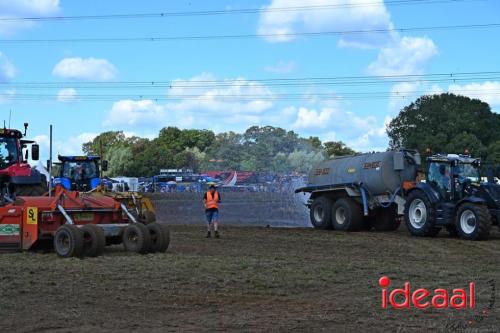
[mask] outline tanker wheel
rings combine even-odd
[[[105,235],[103,229],[94,224],[87,224],[80,229],[83,233],[84,244],[83,249],[83,256],[95,257],[99,256],[103,254],[106,243]]]
[[[144,224],[148,224],[156,222],[156,214],[153,212],[149,210],[145,210],[143,214],[142,215],[142,220]]]
[[[54,245],[54,249],[59,256],[64,258],[71,257],[79,257],[82,255],[84,242],[83,237],[83,233],[77,226],[71,225],[66,224],[59,227],[55,233],[53,241]]]
[[[401,223],[401,222],[398,218],[397,211],[397,207],[391,205],[390,207],[384,208],[379,208],[376,210],[375,219],[373,224],[375,231],[394,231],[398,229]]]
[[[150,247],[150,252],[158,252],[162,253],[167,250],[170,242],[170,236],[169,231],[166,226],[156,222],[153,223],[149,224],[148,223],[147,227],[150,233],[151,242]]]
[[[441,228],[436,226],[436,211],[425,193],[419,190],[417,190],[410,193],[405,204],[405,214],[404,214],[406,225],[410,233],[414,236],[432,237],[437,235]]]
[[[313,226],[318,229],[331,229],[331,219],[332,205],[331,200],[325,197],[321,196],[316,198],[315,198],[310,208],[310,219]]]
[[[491,215],[487,207],[481,204],[465,203],[458,208],[456,219],[456,226],[459,236],[464,239],[471,240],[483,240],[488,238],[491,227]]]
[[[123,232],[122,239],[123,244],[126,250],[132,252],[140,253],[142,254],[147,253],[150,248],[151,240],[149,229],[143,224],[139,223],[134,223],[127,226]]]
[[[336,201],[332,209],[332,222],[334,230],[349,231],[356,231],[362,229],[364,224],[364,220],[361,208],[359,204],[354,201],[350,199],[345,198],[341,198]]]

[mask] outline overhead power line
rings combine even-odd
[[[316,10],[327,10],[353,8],[373,7],[382,6],[421,5],[448,3],[488,1],[489,0],[392,0],[388,0],[383,3],[379,1],[356,3],[343,3],[301,6],[287,7],[274,7],[232,9],[216,10],[194,11],[165,12],[147,13],[106,14],[100,15],[85,15],[63,16],[44,16],[30,17],[4,17],[0,18],[0,22],[21,21],[58,21],[81,20],[105,20],[128,19],[161,18],[199,16],[212,16],[242,14],[251,14],[267,12],[271,13],[276,12],[311,11]]]
[[[80,101],[107,101],[130,100],[152,100],[158,102],[201,101],[199,102],[210,101],[241,102],[264,101],[276,102],[279,101],[287,101],[320,99],[324,101],[333,100],[364,100],[388,98],[395,99],[405,99],[413,96],[417,94],[430,94],[430,91],[420,91],[362,92],[313,93],[309,94],[288,93],[284,94],[242,94],[238,95],[230,94],[222,94],[214,96],[196,95],[189,95],[185,94],[177,95],[169,95],[111,94],[97,94],[69,95],[59,94],[57,98],[64,99],[72,99]],[[0,95],[3,100],[24,101],[46,101],[55,100],[57,95],[51,94],[14,94],[10,95]],[[496,89],[491,89],[487,91],[481,90],[461,89],[463,90],[454,90],[453,93],[466,95],[472,97],[481,97],[486,93],[490,96],[500,96],[500,90]]]
[[[259,87],[263,86],[267,87],[276,86],[294,87],[313,86],[352,86],[379,85],[401,83],[414,83],[418,82],[425,83],[453,82],[496,80],[500,80],[500,71],[479,71],[475,72],[438,73],[403,75],[365,76],[336,76],[314,77],[280,78],[269,78],[247,79],[243,78],[218,80],[214,79],[162,80],[156,81],[152,80],[136,81],[113,81],[109,82],[93,81],[89,82],[67,81],[52,82],[46,81],[38,81],[0,82],[0,87],[11,88],[34,89],[73,88],[78,89],[135,89],[144,88],[149,89],[162,88],[207,89],[236,86]]]
[[[72,43],[107,42],[162,42],[184,40],[182,41],[197,40],[236,39],[282,37],[297,37],[302,36],[311,37],[341,35],[350,35],[363,34],[380,33],[424,31],[452,30],[463,29],[481,29],[500,28],[500,23],[489,23],[485,24],[450,25],[442,26],[414,27],[405,28],[379,29],[336,31],[308,32],[284,33],[254,34],[226,35],[210,35],[188,36],[147,37],[119,37],[97,38],[74,38],[52,39],[20,39],[0,40],[0,43],[7,44],[52,43]]]

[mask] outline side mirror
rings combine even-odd
[[[101,163],[101,170],[105,172],[106,171],[108,170],[108,162],[107,160],[103,160]]]
[[[37,144],[33,144],[31,148],[31,153],[33,162],[34,161],[38,161],[39,159],[39,145]]]

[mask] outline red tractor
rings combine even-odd
[[[23,139],[26,135],[28,124],[24,124],[25,129],[24,134],[18,130],[4,128],[0,130],[0,189],[2,197],[12,200],[17,196],[35,196],[44,194],[47,190],[47,178],[38,171],[34,169],[27,163],[28,155],[28,145],[31,144],[31,159],[35,161],[39,159],[39,146],[33,141]]]

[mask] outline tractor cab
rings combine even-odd
[[[101,177],[99,165],[102,164],[103,171],[106,171],[107,167],[107,162],[103,161],[99,164],[100,158],[97,156],[58,156],[60,168],[59,177],[54,179],[54,184],[61,184],[65,189],[85,192],[93,190],[101,184]]]
[[[439,195],[441,200],[445,202],[456,202],[461,200],[471,194],[472,186],[479,186],[481,179],[480,167],[481,165],[480,160],[472,158],[468,156],[462,155],[448,154],[450,155],[436,155],[428,158],[429,166],[427,176],[427,182]]]
[[[29,154],[28,145],[31,145],[31,158],[34,162],[39,159],[39,147],[34,141],[23,139],[26,135],[28,124],[24,123],[25,129],[24,133],[18,130],[4,128],[0,129],[0,189],[2,200],[7,196],[11,201],[16,195],[23,196],[41,195],[45,192],[47,183],[44,176],[34,169],[28,163]]]

